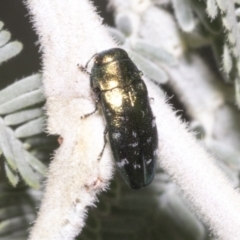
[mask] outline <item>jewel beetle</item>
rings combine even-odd
[[[117,167],[127,184],[133,189],[137,189],[149,185],[152,181],[154,177],[157,154],[158,139],[155,118],[152,112],[149,101],[147,88],[142,78],[142,74],[124,50],[120,48],[114,48],[95,54],[87,63],[85,67],[80,68],[90,75],[90,85],[96,96],[96,106],[95,111],[84,116],[89,116],[98,110],[98,102],[100,102],[107,126],[104,135],[105,142],[104,147],[106,143],[106,134],[108,131],[109,140],[113,155],[115,159]],[[93,65],[89,74],[87,71],[87,65],[93,58]]]

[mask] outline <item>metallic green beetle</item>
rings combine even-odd
[[[142,74],[131,60],[128,55],[123,49],[118,48],[114,48],[95,54],[89,61],[93,58],[94,60],[90,75],[90,83],[92,90],[96,93],[97,101],[101,103],[102,108],[106,121],[108,134],[111,147],[116,164],[124,179],[132,189],[137,189],[149,185],[152,181],[154,177],[157,152],[158,139],[155,121],[149,102],[148,94],[146,86],[141,78]],[[82,66],[82,70],[86,71],[88,63],[84,69]],[[97,109],[97,103],[96,108],[93,114]],[[91,115],[91,113],[84,116]]]

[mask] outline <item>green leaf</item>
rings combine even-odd
[[[17,97],[19,97],[25,93],[38,89],[42,86],[41,75],[42,74],[34,74],[34,75],[27,77],[16,82],[4,89],[0,91],[0,104],[2,104],[9,101],[14,99]]]
[[[35,218],[35,214],[25,214],[25,215],[20,217],[10,218],[6,220],[0,222],[0,237],[4,237],[5,234],[10,234],[13,232],[13,228],[12,228],[14,225],[14,232],[16,232],[18,230],[23,230],[23,228],[26,232],[26,228],[30,227],[29,226],[29,223],[33,221]]]
[[[31,136],[42,133],[44,128],[45,117],[43,116],[28,122],[22,125],[15,130],[15,136],[18,138],[22,138]]]
[[[46,176],[47,171],[47,167],[39,160],[27,151],[24,152],[27,163],[34,169],[38,172],[44,176]]]
[[[186,0],[172,0],[173,5],[176,18],[182,30],[186,32],[192,32],[195,26],[195,22],[192,10]]]
[[[28,121],[43,115],[43,111],[39,108],[35,108],[33,109],[25,110],[14,113],[7,115],[4,119],[4,123],[7,125],[17,125]]]
[[[3,121],[0,117],[0,145],[4,155],[10,167],[14,170],[18,170],[20,174],[27,184],[35,188],[38,188],[39,186],[38,176],[33,172],[31,168],[27,162],[25,155],[25,150],[23,147],[22,143],[17,139],[16,138],[13,131],[9,128],[5,127],[3,123]]]
[[[41,103],[45,101],[45,99],[43,95],[41,90],[34,90],[34,91],[27,93],[24,94],[0,105],[0,114],[7,114],[15,111],[20,110],[27,107],[32,106],[35,104]]]
[[[25,157],[25,151],[23,147],[21,142],[17,139],[16,138],[13,131],[9,128],[7,130],[10,141],[11,146],[13,151],[13,156],[16,162],[18,171],[26,183],[30,186],[35,188],[39,188],[39,183],[37,174],[35,174],[27,162],[26,158]]]
[[[5,61],[6,61],[20,53],[23,47],[22,43],[21,43],[17,41],[12,41],[14,42],[11,42],[7,44],[0,48],[0,64]]]
[[[118,29],[127,36],[130,36],[133,32],[134,23],[133,22],[132,15],[130,13],[126,12],[119,14],[117,14],[115,19],[115,23],[117,27],[117,29]]]
[[[240,36],[238,24],[237,19],[235,13],[235,7],[234,2],[233,2],[230,0],[228,4],[227,3],[226,21],[225,22],[226,26],[225,25],[226,29],[229,24],[228,38],[230,42],[231,44],[232,42],[234,49],[235,47],[235,56],[239,58],[240,50]],[[236,60],[239,61],[239,59]]]
[[[125,36],[121,33],[123,32],[121,32],[117,29],[116,28],[108,27],[107,29],[112,38],[118,43],[118,44],[123,45],[125,41]]]
[[[3,30],[4,31],[0,31],[0,47],[2,47],[4,45],[10,40],[11,36],[10,32],[9,31]]]
[[[1,150],[3,153],[10,167],[14,170],[18,169],[17,168],[17,165],[15,160],[14,157],[13,150],[11,146],[11,143],[7,131],[7,129],[4,124],[2,118],[0,118],[0,146]]]
[[[7,163],[4,163],[4,164],[6,175],[12,185],[12,186],[16,187],[17,183],[18,185],[19,179],[18,175],[11,170],[8,166]]]
[[[212,140],[207,142],[207,146],[211,151],[213,153],[217,156],[219,160],[223,161],[227,165],[231,167],[231,168],[238,169],[240,170],[240,152],[238,151],[233,147],[231,147],[220,141],[216,140]]]
[[[131,42],[131,47],[132,49],[140,54],[141,54],[152,60],[156,60],[170,65],[175,65],[177,62],[176,58],[171,54],[164,49],[159,47],[156,47],[143,40],[137,39],[135,39],[135,40]]]
[[[195,48],[199,49],[201,47],[205,46],[209,46],[212,42],[213,39],[211,34],[208,32],[206,30],[199,21],[196,21],[196,26],[194,30],[194,31],[191,32],[186,34],[183,34],[184,39],[187,44],[189,48]]]
[[[135,52],[131,51],[132,50],[127,50],[130,56],[139,67],[139,69],[143,71],[146,76],[155,81],[161,84],[165,84],[168,80],[168,76],[167,75],[162,69],[152,62],[145,58],[144,58]]]
[[[206,9],[209,16],[213,19],[217,16],[218,13],[218,9],[216,4],[216,0],[207,0],[207,9]]]
[[[232,57],[229,49],[227,45],[228,44],[224,44],[223,59],[223,67],[226,73],[229,74],[233,66]]]
[[[217,3],[220,9],[224,12],[227,10],[228,1],[229,2],[233,0],[227,0],[229,1],[223,0],[216,0]]]
[[[207,143],[207,147],[218,159],[218,161],[216,162],[226,175],[233,185],[236,188],[239,184],[239,180],[240,160],[240,155],[239,151],[238,151],[229,145],[217,140],[208,140]]]
[[[161,196],[162,208],[163,216],[167,216],[171,218],[172,219],[171,224],[179,227],[180,228],[176,228],[176,234],[178,231],[178,234],[174,236],[179,236],[183,235],[182,239],[205,239],[205,229],[202,223],[198,221],[194,215],[194,214],[189,211],[189,207],[186,201],[184,201],[170,186],[166,192]],[[184,232],[183,230],[185,227],[185,230],[187,226],[188,227],[189,231]]]
[[[240,8],[237,8],[235,11],[236,17],[240,17]],[[240,1],[240,0],[239,0],[239,1]]]
[[[221,34],[222,32],[222,24],[220,20],[220,16],[219,19],[217,16],[214,20],[210,19],[206,13],[206,8],[205,1],[188,0],[192,8],[196,14],[198,18],[207,30],[211,33],[215,35],[216,34]]]

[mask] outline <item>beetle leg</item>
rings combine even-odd
[[[89,113],[82,116],[81,115],[81,119],[86,118],[94,114],[98,109],[98,103],[100,100],[100,94],[97,94],[97,98],[95,102],[95,107],[94,111]],[[95,89],[94,91],[96,91]]]
[[[82,116],[81,115],[81,119],[87,118],[88,117],[94,114],[98,109],[98,101],[100,100],[96,100],[95,108],[93,112],[88,113]]]
[[[104,145],[98,157],[98,161],[101,159],[105,149],[107,143],[107,139],[106,135],[108,132],[107,126],[104,131]]]

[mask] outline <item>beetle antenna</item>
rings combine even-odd
[[[88,74],[89,75],[91,75],[90,72],[87,71],[87,68],[90,61],[95,57],[97,53],[95,54],[89,59],[85,65],[85,67],[83,67],[83,66],[78,64],[78,66],[82,72],[84,72]]]
[[[86,70],[89,63],[97,54],[97,53],[93,55],[87,62],[85,66],[85,68]]]

